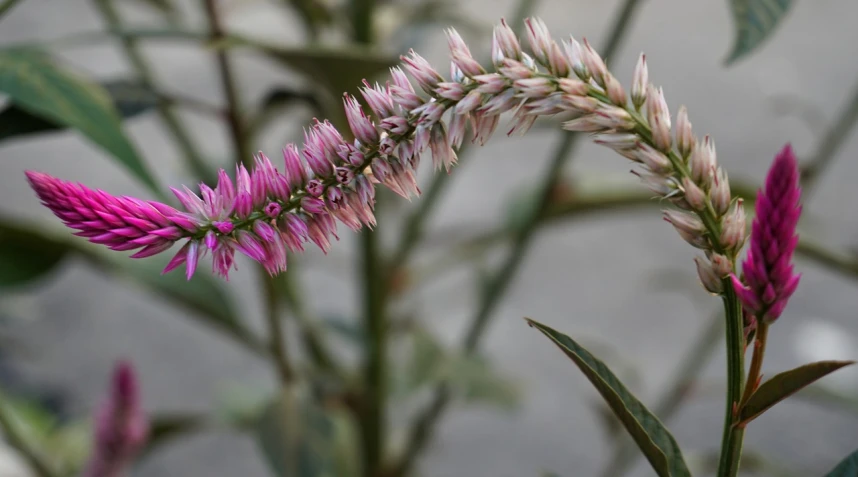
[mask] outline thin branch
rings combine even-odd
[[[829,166],[849,135],[858,120],[858,83],[855,84],[851,97],[840,114],[833,122],[831,126],[820,141],[818,149],[809,161],[802,166],[802,188],[805,199],[811,194],[817,184],[819,177]]]
[[[275,279],[269,276],[265,273],[260,273],[262,279],[264,284],[266,317],[269,337],[269,345],[272,354],[272,358],[275,362],[281,384],[284,386],[288,385],[294,378],[294,372],[290,363],[286,347],[285,336],[279,312],[279,297],[277,288],[275,285]]]
[[[194,144],[190,134],[183,125],[169,103],[162,102],[157,105],[158,114],[166,126],[169,133],[182,153],[183,158],[191,170],[199,179],[212,183],[214,176],[210,168]],[[119,36],[119,40],[139,79],[144,87],[151,91],[157,91],[151,67],[138,48],[136,39],[130,36]],[[124,28],[122,20],[112,0],[98,0],[94,4],[111,30],[120,30]]]

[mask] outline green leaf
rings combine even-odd
[[[71,248],[43,236],[34,231],[18,230],[0,224],[0,279],[0,289],[5,288],[30,284],[50,274],[55,268],[67,255]]]
[[[751,52],[760,46],[775,30],[792,5],[792,0],[730,0],[734,23],[734,45],[726,61],[728,65]]]
[[[205,417],[201,415],[191,414],[156,414],[150,418],[150,427],[149,436],[145,446],[141,453],[141,456],[152,452],[161,446],[172,440],[190,433],[197,432],[205,428],[207,422]]]
[[[411,353],[404,370],[404,391],[407,395],[418,390],[424,385],[436,381],[449,360],[443,348],[436,338],[427,330],[418,327],[411,334]]]
[[[517,383],[497,373],[488,360],[478,355],[472,355],[451,359],[448,371],[450,381],[453,386],[466,402],[491,404],[505,410],[514,410],[519,403],[521,396],[520,389]]]
[[[754,392],[740,411],[740,419],[742,423],[748,423],[779,402],[825,376],[841,368],[855,363],[851,361],[819,361],[777,374],[767,381],[761,384],[759,388]]]
[[[127,119],[137,116],[158,105],[158,96],[134,80],[120,79],[102,83],[102,86],[109,95],[114,106],[123,119]],[[0,112],[0,141],[12,138],[62,130],[67,126],[39,115],[33,114],[11,103]]]
[[[256,423],[255,434],[259,447],[275,475],[282,477],[356,477],[360,468],[358,454],[358,441],[356,428],[349,411],[334,407],[324,407],[303,389],[282,390],[266,409]]]
[[[596,358],[569,337],[547,326],[527,318],[528,325],[536,328],[550,339],[575,363],[606,401],[620,420],[659,476],[687,477],[691,475],[674,438],[660,421],[636,398],[626,388],[604,363]]]
[[[35,50],[0,50],[0,91],[8,95],[13,103],[26,111],[63,125],[76,129],[113,156],[136,177],[154,191],[160,191],[157,183],[129,140],[121,129],[121,121],[104,88],[54,64],[46,54]]]
[[[853,477],[858,476],[858,449],[842,461],[831,471],[824,476],[826,477]]]

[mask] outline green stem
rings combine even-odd
[[[35,474],[39,477],[56,477],[59,475],[48,462],[45,456],[38,450],[33,448],[21,432],[18,425],[14,422],[14,418],[8,414],[7,404],[4,397],[0,395],[0,427],[9,446],[16,450],[27,462]]]
[[[242,110],[237,83],[228,53],[223,49],[217,49],[215,53],[219,75],[227,104],[227,119],[230,135],[235,149],[236,163],[240,162],[249,167],[252,165],[253,161],[250,147],[248,143],[242,116]],[[205,0],[205,8],[210,30],[210,38],[212,42],[217,43],[227,36],[217,5],[217,0]]]
[[[580,136],[573,133],[563,132],[561,140],[554,152],[550,167],[543,177],[538,200],[519,229],[514,232],[513,245],[504,262],[495,274],[491,277],[483,290],[477,311],[471,321],[464,338],[462,348],[467,355],[475,352],[489,320],[519,268],[537,230],[541,218],[551,201],[552,194],[561,180],[561,172]],[[448,382],[442,382],[436,389],[431,403],[418,417],[406,442],[405,451],[393,474],[400,477],[407,475],[430,440],[439,419],[452,397],[452,390]],[[611,28],[605,52],[606,57],[612,56],[619,47],[639,4],[639,0],[625,0]]]
[[[822,139],[819,143],[819,147],[811,160],[802,167],[802,193],[806,199],[814,188],[820,175],[829,165],[846,140],[858,120],[858,84],[855,84],[851,97],[845,105],[839,116],[834,120]]]
[[[721,450],[718,472],[718,477],[736,477],[741,457],[744,432],[744,428],[740,426],[735,426],[737,412],[743,391],[744,377],[744,326],[741,305],[738,300],[729,279],[724,279],[725,292],[723,298],[725,308],[726,328],[727,374],[727,398]]]
[[[364,230],[360,235],[362,247],[362,265],[359,270],[358,280],[363,282],[364,294],[363,302],[364,329],[368,337],[364,359],[364,390],[361,411],[361,427],[363,439],[364,465],[364,477],[374,477],[380,475],[385,439],[385,415],[387,388],[386,352],[387,344],[387,321],[385,317],[385,287],[386,281],[378,249],[378,230]]]
[[[183,158],[193,173],[202,180],[214,184],[215,177],[191,139],[190,133],[186,130],[168,102],[159,102],[157,109],[159,116],[166,126],[169,133],[182,153]],[[129,36],[119,36],[120,42],[126,55],[133,67],[143,86],[150,91],[156,91],[154,76],[148,63],[138,48],[135,39]],[[120,30],[124,28],[122,20],[112,0],[96,0],[95,5],[111,30]]]
[[[352,25],[353,31],[352,39],[358,43],[369,45],[373,44],[374,40],[374,36],[373,27],[375,0],[352,0],[351,3]]]
[[[276,279],[280,284],[279,289],[281,297],[287,305],[298,322],[300,327],[300,338],[311,360],[322,370],[337,376],[343,376],[342,368],[325,342],[318,320],[309,314],[303,300],[304,294],[298,286],[300,282],[297,265],[293,261],[290,265],[287,273],[280,274]]]
[[[769,325],[758,317],[758,324],[754,339],[754,347],[751,364],[749,370],[744,392],[740,404],[740,408],[744,406],[758,386],[758,380],[760,380],[763,361],[766,347],[768,330]]]
[[[17,5],[22,0],[4,0],[0,5],[0,18],[7,14],[9,10]]]
[[[265,295],[266,319],[268,328],[269,342],[269,346],[277,371],[279,380],[284,387],[293,380],[294,374],[292,367],[290,363],[285,341],[285,336],[279,312],[279,298],[278,291],[275,285],[275,279],[271,277],[260,267],[259,272],[260,278],[263,282]]]

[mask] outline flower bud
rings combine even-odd
[[[631,98],[634,105],[637,110],[640,110],[645,103],[647,99],[648,72],[645,55],[642,53],[639,58],[634,71],[631,93]]]
[[[711,190],[710,194],[714,210],[718,216],[725,214],[729,208],[731,200],[731,193],[726,171],[719,167],[718,167],[714,175],[712,182]]]
[[[704,249],[708,248],[708,241],[706,237],[706,230],[704,225],[700,218],[695,215],[687,213],[670,210],[665,210],[663,213],[664,220],[673,225],[682,238],[694,247]]]
[[[683,178],[682,183],[685,194],[685,198],[692,209],[699,211],[706,209],[706,193],[696,184],[688,178]]]
[[[744,208],[742,204],[743,200],[739,197],[733,204],[722,220],[722,229],[720,238],[720,242],[723,247],[728,250],[737,250],[741,248],[744,243],[746,236],[746,221]]]
[[[650,85],[648,89],[647,115],[649,124],[652,131],[653,141],[658,149],[665,151],[669,151],[671,147],[671,138],[670,136],[671,122],[669,111],[661,88],[656,89],[654,86]]]
[[[693,135],[692,126],[688,118],[687,110],[685,106],[680,106],[677,115],[677,119],[676,132],[675,130],[677,148],[684,159],[690,156],[696,142]]]
[[[723,255],[715,253],[712,253],[709,258],[712,267],[716,274],[720,278],[724,278],[728,276],[733,271],[732,267],[733,267],[732,263],[729,258]]]
[[[608,97],[612,103],[623,108],[627,102],[626,94],[621,84],[614,76],[607,72],[605,81],[606,83],[605,87]]]
[[[701,144],[697,145],[691,155],[689,162],[692,177],[696,183],[704,187],[704,189],[708,189],[711,181],[710,172],[714,171],[716,163],[716,155],[714,142],[709,136],[705,136]]]
[[[704,258],[698,256],[694,258],[697,268],[698,275],[702,285],[708,291],[714,294],[721,294],[723,291],[723,285],[722,281],[715,270],[713,268],[712,264]]]

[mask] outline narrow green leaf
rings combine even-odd
[[[742,423],[748,423],[779,402],[825,376],[841,368],[854,363],[853,361],[819,361],[777,374],[767,381],[761,384],[759,388],[754,392],[740,411],[740,418]]]
[[[792,5],[792,0],[730,0],[734,23],[734,45],[726,61],[728,65],[758,48],[775,30]]]
[[[159,101],[157,95],[145,88],[138,82],[126,79],[119,79],[101,83],[102,87],[106,90],[115,108],[123,119],[133,118],[157,106]],[[10,104],[0,112],[0,141],[12,138],[57,131],[64,129],[67,125],[54,121],[43,116],[31,113],[14,104]]]
[[[579,368],[602,396],[623,424],[659,476],[687,477],[691,475],[674,438],[660,421],[636,398],[626,388],[604,363],[596,358],[569,337],[547,326],[527,318],[528,325],[536,328],[554,342]]]
[[[35,50],[0,50],[0,92],[7,94],[12,102],[24,110],[57,123],[76,129],[113,156],[136,177],[154,191],[159,191],[157,183],[129,140],[121,129],[121,122],[107,92],[100,86],[54,64],[46,54]]]
[[[357,455],[357,434],[352,418],[349,413],[341,409],[323,407],[304,391],[284,390],[271,403],[259,418],[254,431],[260,449],[273,472],[279,477],[355,477],[360,467]]]
[[[0,289],[30,284],[48,275],[67,255],[70,250],[68,246],[41,235],[35,231],[19,230],[0,224]]]
[[[853,477],[858,476],[858,450],[849,455],[835,467],[835,468],[825,475],[825,477]]]

